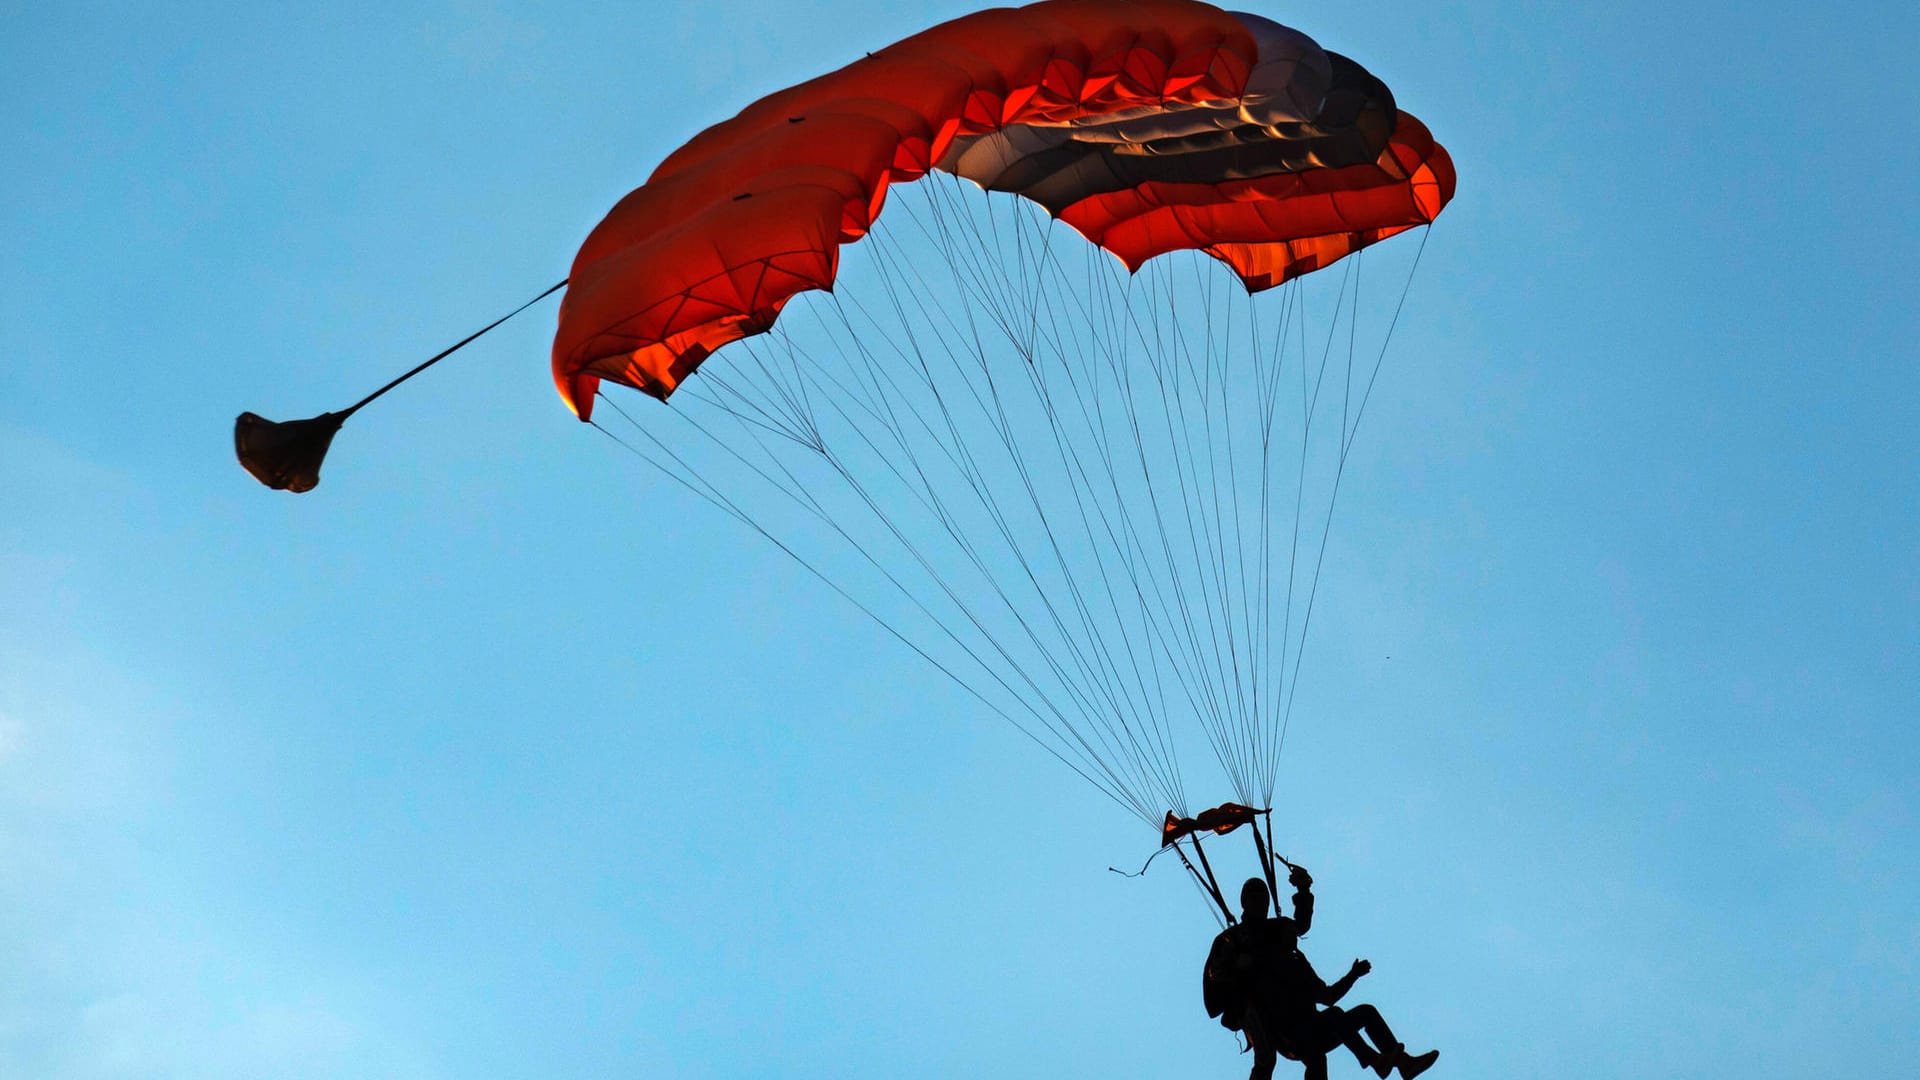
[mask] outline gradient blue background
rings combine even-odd
[[[27,1077],[1233,1077],[1249,1063],[1198,1007],[1198,966],[1214,924],[1171,868],[1124,882],[1153,838],[775,552],[574,423],[547,383],[550,301],[347,426],[319,491],[298,499],[260,489],[232,463],[229,424],[242,408],[287,418],[339,407],[559,278],[585,230],[674,145],[748,101],[967,9],[958,3],[394,3],[371,5],[0,3],[0,969],[0,1075]],[[1354,998],[1379,1003],[1411,1043],[1444,1048],[1439,1078],[1901,1075],[1920,1051],[1920,748],[1920,374],[1916,374],[1920,22],[1909,5],[1374,3],[1259,7],[1379,72],[1453,151],[1462,187],[1433,236],[1350,473],[1281,782],[1283,848],[1317,873],[1322,912],[1307,950],[1330,975],[1359,955],[1376,963]]]

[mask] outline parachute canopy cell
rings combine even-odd
[[[1389,89],[1357,64],[1272,21],[1187,0],[1047,0],[1029,6],[982,11],[933,27],[833,72],[763,98],[677,149],[591,232],[574,261],[553,351],[555,384],[578,416],[588,420],[599,381],[609,379],[663,399],[716,348],[770,328],[792,295],[834,284],[841,245],[861,239],[880,213],[889,187],[939,169],[1032,200],[1134,269],[1161,253],[1196,249],[1223,261],[1255,292],[1319,269],[1389,235],[1432,222],[1454,192],[1453,163],[1420,122],[1397,109]]]

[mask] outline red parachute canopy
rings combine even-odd
[[[609,379],[664,398],[717,347],[768,329],[793,294],[833,285],[840,246],[863,236],[879,214],[889,185],[939,169],[1032,199],[1134,269],[1155,255],[1193,248],[1224,261],[1252,291],[1273,287],[1400,231],[1430,223],[1453,195],[1452,162],[1419,121],[1397,109],[1387,88],[1357,64],[1276,23],[1189,0],[1047,0],[1024,7],[983,11],[941,24],[828,74],[764,98],[680,147],[594,229],[575,258],[553,351],[555,384],[578,416],[588,419],[599,380]]]

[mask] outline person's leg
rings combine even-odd
[[[1314,1036],[1311,1043],[1312,1049],[1324,1053],[1344,1044],[1353,1054],[1362,1068],[1371,1068],[1377,1071],[1381,1056],[1373,1046],[1369,1046],[1357,1033],[1370,1020],[1378,1020],[1378,1014],[1371,1006],[1361,1005],[1350,1011],[1330,1006],[1317,1014]]]
[[[1345,1046],[1354,1051],[1354,1057],[1359,1057],[1359,1049],[1354,1049],[1359,1042],[1359,1032],[1367,1032],[1367,1036],[1381,1053],[1388,1053],[1400,1045],[1400,1040],[1394,1039],[1394,1031],[1386,1025],[1386,1020],[1373,1005],[1355,1005],[1345,1013],[1350,1022]],[[1372,1067],[1370,1061],[1361,1061],[1362,1067]]]
[[[1255,1059],[1248,1080],[1271,1080],[1277,1064],[1277,1053],[1256,1010],[1248,1009],[1243,1020],[1243,1030]]]
[[[1304,1067],[1304,1080],[1327,1080],[1328,1070],[1328,1063],[1325,1053],[1310,1053],[1303,1055],[1300,1059]]]
[[[1252,1046],[1254,1061],[1248,1080],[1271,1080],[1277,1064],[1277,1055],[1271,1047],[1255,1042]]]
[[[1339,1028],[1344,1033],[1342,1040],[1364,1067],[1371,1067],[1380,1077],[1386,1077],[1397,1065],[1404,1079],[1415,1077],[1432,1066],[1438,1056],[1437,1050],[1418,1055],[1409,1055],[1376,1009],[1369,1004],[1362,1004],[1344,1012]],[[1357,1036],[1362,1029],[1374,1045],[1370,1047]],[[1329,1013],[1341,1011],[1330,1009]]]

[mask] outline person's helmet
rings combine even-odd
[[[1256,907],[1265,909],[1270,902],[1270,894],[1266,884],[1260,877],[1253,877],[1248,879],[1242,887],[1240,897],[1243,910],[1250,910]]]

